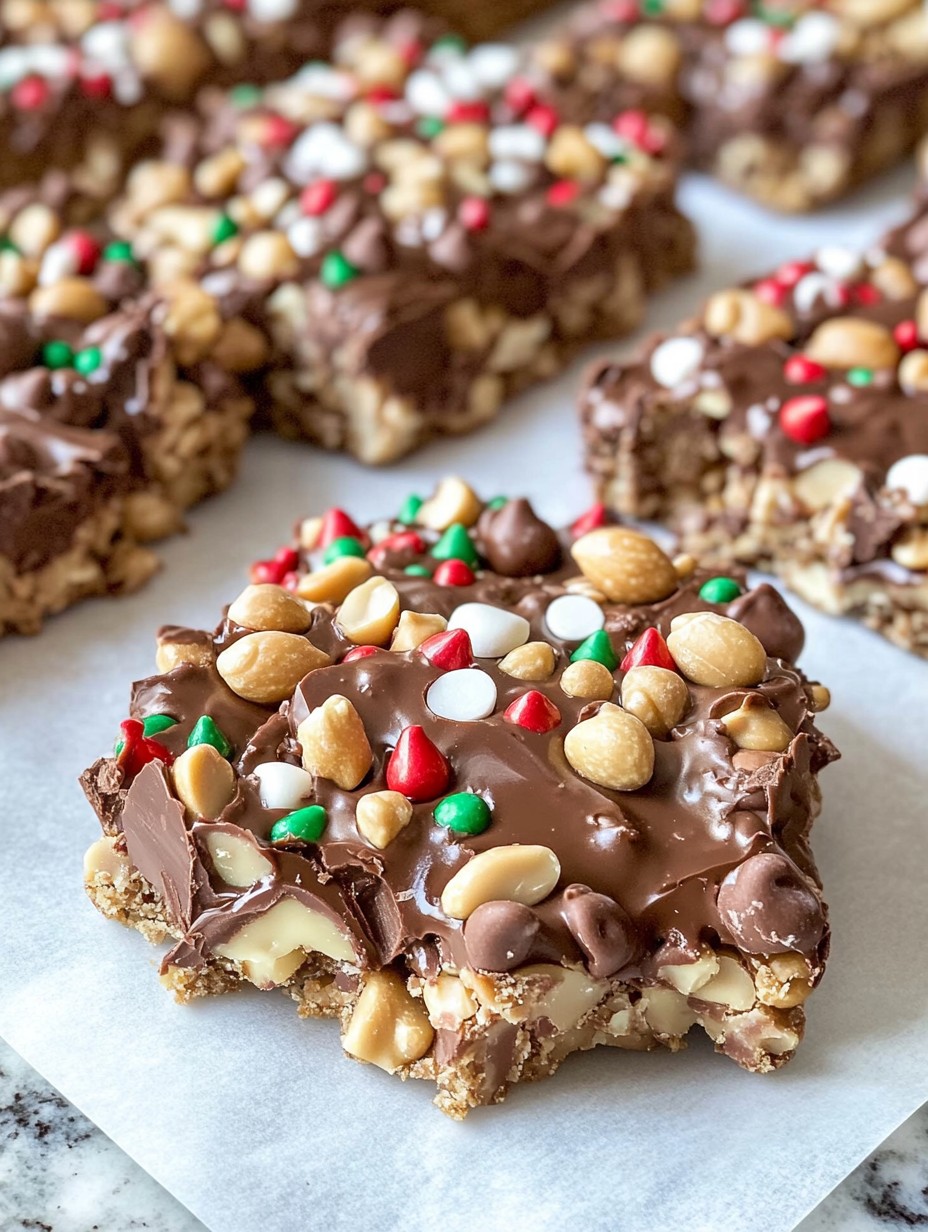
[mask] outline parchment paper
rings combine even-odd
[[[92,603],[53,621],[39,640],[7,639],[0,646],[0,773],[3,837],[0,859],[0,1034],[212,1228],[232,1232],[403,1228],[414,1232],[690,1230],[764,1232],[789,1228],[928,1096],[928,909],[926,840],[928,667],[852,624],[802,611],[809,634],[804,666],[832,687],[835,705],[822,719],[845,758],[824,774],[825,808],[814,842],[833,912],[834,948],[824,985],[812,999],[807,1039],[792,1064],[774,1077],[752,1077],[698,1042],[681,1055],[602,1051],[569,1060],[555,1079],[514,1092],[507,1104],[454,1125],[433,1109],[426,1084],[405,1084],[343,1058],[332,1022],[300,1022],[284,996],[243,994],[183,1008],[176,1006],[155,980],[156,953],[139,937],[99,918],[80,886],[80,857],[98,829],[74,782],[79,771],[111,743],[125,710],[130,680],[153,671],[153,631],[167,621],[210,626],[243,583],[245,566],[283,541],[295,516],[338,502],[362,517],[376,517],[450,469],[470,476],[484,494],[527,491],[549,518],[567,518],[588,504],[572,410],[577,369],[563,380],[518,401],[490,431],[427,450],[405,466],[377,472],[270,438],[252,443],[237,487],[192,514],[190,536],[165,545],[166,570],[136,597]],[[650,320],[669,326],[712,288],[828,241],[865,242],[891,215],[900,215],[908,177],[902,175],[816,220],[777,221],[704,182],[689,186],[685,198],[704,235],[704,273],[662,297]]]

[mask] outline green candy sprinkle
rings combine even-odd
[[[490,808],[481,796],[466,791],[447,796],[435,807],[433,815],[436,822],[454,833],[473,836],[483,833],[490,825],[492,816]]]
[[[718,576],[707,580],[700,588],[699,597],[706,602],[716,604],[722,604],[731,602],[743,593],[742,588],[733,578]]]
[[[467,530],[461,523],[453,523],[445,531],[431,550],[431,555],[438,560],[460,559],[471,567],[475,567],[479,562],[479,556]]]
[[[99,368],[102,362],[102,353],[100,347],[89,347],[77,352],[74,356],[73,365],[76,370],[83,375],[90,375]]]
[[[338,249],[326,254],[321,264],[320,277],[324,285],[332,289],[336,289],[350,283],[358,274],[358,270]]]
[[[460,36],[452,34],[439,36],[431,46],[430,50],[431,52],[447,50],[462,53],[467,51],[469,46],[466,40]]]
[[[427,567],[420,564],[412,564],[405,567],[403,571],[405,575],[421,577],[431,577],[431,572]]]
[[[440,117],[427,116],[421,118],[417,123],[416,128],[417,134],[426,140],[431,139],[438,135],[446,126],[444,121]]]
[[[495,511],[505,506],[508,502],[508,498],[504,496],[500,495],[493,498],[487,502],[486,506],[490,511]]]
[[[592,660],[603,664],[610,671],[614,671],[618,662],[609,637],[605,630],[597,630],[583,641],[573,652],[570,657],[572,662],[584,660]]]
[[[275,822],[271,830],[270,837],[271,842],[282,842],[296,840],[308,842],[316,842],[321,838],[327,823],[326,809],[319,805],[312,805],[294,811]]]
[[[53,370],[59,370],[71,366],[75,355],[70,345],[62,340],[53,340],[44,344],[42,348],[42,362],[49,368]]]
[[[187,744],[188,748],[201,744],[211,744],[225,759],[231,751],[232,746],[224,734],[209,715],[202,715],[197,721],[188,737]]]
[[[860,387],[869,385],[873,382],[874,374],[872,370],[864,367],[853,367],[847,371],[846,378],[849,384]]]
[[[14,242],[7,236],[2,236],[0,239],[0,252],[10,252],[18,254],[20,250]]]
[[[663,0],[642,0],[640,7],[643,15],[653,17],[660,15],[664,10]]]
[[[143,736],[147,738],[152,737],[176,725],[177,720],[166,714],[154,714],[146,717],[143,721]]]
[[[341,536],[332,540],[324,551],[323,562],[327,566],[340,557],[350,556],[363,558],[365,554],[365,549],[362,543],[356,538],[352,536]]]
[[[119,739],[114,746],[114,756],[118,758],[121,753],[123,749],[125,744],[124,740]]]
[[[212,242],[216,246],[235,236],[238,232],[238,226],[230,216],[226,214],[220,214],[212,230]]]
[[[404,525],[409,525],[414,524],[419,511],[424,503],[423,498],[415,494],[410,494],[403,503],[396,519]]]
[[[131,244],[125,241],[113,241],[104,247],[102,255],[103,260],[113,262],[130,263],[134,263],[134,257]]]
[[[261,99],[262,92],[259,86],[249,83],[240,83],[231,89],[229,96],[234,106],[244,108],[253,105]]]

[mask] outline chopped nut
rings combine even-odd
[[[238,259],[238,265],[242,274],[257,281],[278,280],[295,276],[299,269],[299,261],[286,236],[281,232],[267,230],[253,232],[243,243]]]
[[[590,182],[601,178],[607,166],[605,158],[586,136],[582,128],[572,125],[562,124],[553,132],[545,154],[545,161],[549,170],[556,176]]]
[[[458,477],[446,477],[440,481],[433,495],[423,503],[416,516],[416,521],[423,526],[436,531],[443,531],[456,522],[468,527],[476,523],[483,505],[470,486]]]
[[[793,336],[795,329],[791,318],[786,312],[759,299],[752,291],[732,289],[716,293],[707,302],[704,312],[704,324],[707,332],[716,337],[730,337],[744,345],[757,345],[777,339],[788,340]]]
[[[817,326],[803,351],[810,359],[827,367],[845,369],[860,367],[875,369],[895,367],[899,359],[899,349],[891,332],[881,324],[854,317],[835,317]]]
[[[390,644],[390,649],[395,652],[403,652],[415,649],[429,637],[446,629],[447,620],[438,614],[405,611],[401,614]]]
[[[367,1061],[391,1073],[424,1056],[431,1046],[434,1035],[425,1007],[409,993],[402,979],[392,971],[382,970],[369,972],[341,1042],[345,1051],[360,1060]]]
[[[393,584],[383,577],[374,576],[354,588],[347,596],[338,609],[337,623],[346,638],[356,644],[377,645],[386,645],[398,623],[400,606],[399,596]]]
[[[191,185],[189,172],[182,165],[163,162],[143,161],[134,166],[127,179],[127,190],[132,209],[137,218],[142,218],[163,206],[179,203],[187,196]]]
[[[330,663],[330,658],[305,638],[291,633],[275,631],[262,631],[245,635],[222,651],[216,661],[217,671],[232,691],[245,699],[264,704],[277,703],[290,697],[300,680],[311,671]]]
[[[223,324],[218,338],[214,344],[210,353],[211,359],[223,370],[234,373],[247,373],[252,372],[265,365],[270,355],[270,345],[266,336],[259,328],[237,317]]]
[[[571,547],[571,554],[585,576],[613,602],[637,604],[657,601],[669,595],[678,585],[677,574],[670,559],[655,542],[643,534],[618,526],[600,527],[580,537]]]
[[[816,712],[821,712],[828,709],[831,703],[831,695],[828,688],[820,684],[812,684],[811,691],[813,705]]]
[[[247,887],[272,874],[275,868],[269,859],[261,853],[254,838],[243,831],[241,837],[225,830],[218,829],[209,831],[205,834],[204,841],[216,872],[226,884],[238,887]]]
[[[673,557],[672,562],[673,566],[678,577],[682,580],[690,577],[695,571],[699,563],[696,557],[688,553],[684,553]]]
[[[83,863],[83,875],[85,883],[89,883],[99,874],[105,874],[111,878],[129,871],[130,867],[128,856],[117,844],[121,837],[103,836],[92,844],[86,851]]]
[[[43,203],[35,202],[20,210],[10,224],[8,230],[9,239],[26,258],[40,257],[61,233],[61,222],[55,211]]]
[[[304,633],[311,625],[311,617],[307,607],[282,587],[269,583],[249,585],[231,604],[228,611],[229,620],[242,627],[257,631],[274,630],[291,633]]]
[[[452,876],[441,895],[441,908],[450,918],[466,920],[481,903],[500,900],[514,901],[530,907],[545,898],[554,889],[560,875],[560,864],[554,852],[546,846],[513,844],[490,848],[476,855]]]
[[[615,678],[605,665],[595,660],[581,660],[568,664],[559,681],[560,688],[569,696],[592,700],[608,701],[612,699],[616,684]]]
[[[296,594],[302,599],[313,602],[337,604],[343,602],[349,593],[370,577],[373,571],[372,565],[366,559],[352,556],[341,556],[328,565],[300,578],[297,583]]]
[[[660,967],[658,974],[679,992],[686,996],[693,995],[719,973],[719,959],[713,951],[706,948],[694,962],[681,964],[668,964]]]
[[[915,294],[918,289],[918,285],[907,264],[898,258],[887,257],[871,272],[871,281],[887,298],[893,300],[906,299]]]
[[[76,276],[63,278],[52,284],[38,287],[29,297],[29,307],[36,316],[43,317],[58,316],[88,324],[105,315],[108,309],[107,302],[88,279]]]
[[[905,568],[918,571],[928,570],[928,528],[918,527],[909,527],[891,547],[891,556],[894,561]]]
[[[203,742],[186,749],[174,763],[172,769],[175,792],[190,814],[195,818],[215,820],[234,797],[236,788],[235,774],[231,766],[213,745]]]
[[[379,849],[385,849],[408,824],[413,815],[413,806],[407,798],[399,792],[384,790],[370,793],[361,797],[356,808],[356,824],[359,832],[366,840]]]
[[[164,321],[165,332],[172,339],[178,360],[185,365],[192,365],[204,359],[219,336],[222,326],[221,316],[215,299],[195,283],[189,280],[180,280],[172,285],[168,293],[168,306]]]
[[[302,762],[305,769],[314,775],[332,780],[343,790],[352,790],[358,786],[370,769],[372,762],[372,752],[362,720],[353,704],[342,695],[333,694],[303,720],[297,729],[297,738],[302,747]]]
[[[650,781],[654,768],[654,749],[651,735],[640,720],[611,703],[604,703],[596,715],[577,724],[564,739],[564,752],[568,762],[579,775],[598,785],[614,790],[636,790]]]
[[[821,510],[851,494],[859,487],[863,475],[853,463],[840,459],[828,457],[799,472],[792,481],[793,492],[806,508],[813,511]]]
[[[204,668],[213,662],[214,648],[212,643],[171,641],[159,641],[156,652],[156,665],[158,672],[166,674],[183,663]]]
[[[757,997],[762,1003],[776,1008],[787,1009],[800,1005],[807,999],[812,990],[811,973],[806,959],[798,953],[784,953],[771,956],[759,965],[754,976]]]
[[[657,25],[638,25],[629,30],[620,43],[618,55],[618,67],[621,74],[635,82],[659,86],[668,84],[673,80],[681,64],[682,54],[678,37],[673,31]]]
[[[623,678],[621,692],[622,704],[626,711],[638,718],[654,737],[665,738],[678,723],[689,706],[690,698],[688,687],[678,673],[656,666],[647,665],[632,667]]]
[[[565,968],[556,964],[542,963],[521,967],[518,973],[521,979],[529,980],[542,976],[543,993],[530,999],[528,1014],[529,1020],[547,1019],[559,1032],[566,1032],[575,1027],[602,998],[606,985],[603,981],[594,979],[585,971]]]
[[[546,642],[535,641],[526,643],[509,652],[499,663],[499,670],[517,679],[533,682],[545,681],[553,674],[555,667],[555,654],[553,648]]]
[[[730,737],[741,750],[781,752],[788,748],[793,738],[793,732],[776,711],[770,708],[765,699],[756,693],[745,697],[740,707],[721,717],[720,722]]]
[[[280,899],[272,906],[243,927],[227,942],[213,946],[217,955],[240,963],[244,976],[259,987],[266,988],[285,983],[302,964],[306,953],[319,952],[337,961],[354,963],[358,960],[351,939],[327,916],[306,906],[294,897],[287,896]]]
[[[457,975],[442,972],[433,980],[424,981],[422,990],[424,1002],[428,1010],[429,1019],[433,1027],[457,1030],[463,1022],[476,1015],[478,1008],[476,999]]]
[[[925,392],[928,388],[928,350],[921,348],[917,348],[905,354],[900,363],[898,369],[899,384],[905,392]]]
[[[697,1021],[697,1015],[689,1006],[685,997],[680,993],[672,989],[657,987],[643,989],[642,1001],[645,1020],[653,1032],[659,1036],[672,1038],[683,1037]]]
[[[731,619],[711,612],[687,613],[673,619],[667,644],[671,654],[683,674],[694,683],[712,687],[744,687],[760,683],[766,671],[766,655],[763,645],[746,627]]]
[[[722,954],[718,958],[719,972],[692,994],[700,1000],[717,1004],[722,1004],[733,1010],[740,1011],[748,1010],[754,1005],[756,998],[754,983],[750,975],[737,959]]]

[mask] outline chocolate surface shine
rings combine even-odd
[[[178,756],[199,716],[209,714],[234,746],[229,758],[240,773],[235,798],[216,822],[184,821],[161,768],[150,766],[97,807],[108,830],[125,832],[130,858],[169,900],[185,938],[165,962],[196,966],[249,918],[285,895],[295,895],[346,929],[362,965],[379,966],[436,944],[441,963],[506,971],[531,960],[584,964],[593,976],[652,977],[670,953],[694,958],[703,942],[742,947],[732,912],[740,910],[738,888],[763,880],[756,875],[739,879],[720,913],[715,904],[720,884],[761,855],[777,859],[777,873],[797,889],[772,924],[765,904],[751,927],[770,936],[772,951],[796,945],[814,964],[825,933],[824,913],[805,836],[814,805],[814,772],[837,755],[815,726],[805,677],[778,657],[796,644],[795,618],[783,602],[749,591],[734,602],[763,613],[755,628],[771,640],[765,680],[753,690],[689,686],[691,704],[668,738],[654,740],[655,770],[649,784],[636,791],[610,791],[580,777],[564,756],[563,737],[579,721],[595,715],[601,703],[568,696],[558,682],[575,644],[557,640],[545,624],[545,609],[576,569],[564,564],[546,576],[512,578],[482,571],[471,586],[454,588],[385,568],[406,609],[449,616],[461,603],[480,602],[517,611],[532,625],[529,640],[545,640],[554,648],[558,663],[549,681],[525,682],[502,672],[496,659],[478,658],[474,666],[493,680],[499,697],[490,717],[455,722],[432,713],[425,698],[442,673],[418,651],[376,653],[312,671],[279,710],[244,701],[226,686],[214,667],[182,666],[134,686],[132,714],[167,713],[178,721],[157,738]],[[349,699],[363,722],[373,754],[372,768],[355,791],[316,776],[312,801],[325,807],[328,821],[320,842],[267,846],[271,825],[288,811],[262,807],[252,769],[271,760],[301,764],[297,732],[302,720],[335,693]],[[476,792],[492,809],[491,825],[480,835],[455,834],[434,820],[435,799],[414,805],[412,819],[382,851],[364,841],[354,819],[360,796],[385,787],[384,770],[403,728],[419,724],[452,766],[452,778],[442,793]],[[487,903],[463,925],[442,911],[440,897],[452,875],[478,853],[512,843],[545,845],[556,853],[561,871],[556,889],[539,904]],[[762,694],[795,734],[787,751],[739,766],[737,750],[718,722],[749,692]],[[203,840],[216,823],[252,833],[276,871],[245,892],[227,886],[211,868]],[[679,612],[727,610],[698,597],[699,572],[661,603],[637,607],[607,606],[606,626],[619,659],[642,630],[654,624],[666,634]],[[559,540],[521,501],[508,516],[485,514],[473,536],[483,558],[491,555],[498,525],[529,525],[531,548],[568,561],[566,535]],[[536,688],[554,703],[562,717],[555,729],[539,735],[503,717],[512,700]],[[350,648],[327,606],[318,606],[306,637],[336,660]],[[226,621],[216,632],[217,652],[248,632]],[[164,794],[160,829],[151,824],[153,790]],[[113,778],[106,760],[88,774],[99,783]],[[514,547],[508,566],[520,571],[526,556]],[[790,901],[802,917],[790,930]]]

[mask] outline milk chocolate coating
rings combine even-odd
[[[518,903],[500,900],[482,904],[471,915],[463,928],[468,960],[473,967],[489,971],[504,972],[512,970],[526,962],[539,929],[539,920],[531,908]]]
[[[824,918],[820,901],[794,863],[782,855],[767,852],[752,856],[730,872],[721,883],[717,899],[720,917],[743,949],[753,954],[767,954],[793,950],[808,952],[819,943],[824,929]]]
[[[794,662],[798,659],[804,645],[805,635],[801,622],[777,590],[768,583],[762,583],[738,598],[728,606],[728,615],[746,626],[760,641],[770,656]]]
[[[548,572],[557,567],[561,559],[560,545],[554,530],[536,515],[530,503],[523,498],[508,501],[498,510],[487,509],[481,517],[478,528],[484,553],[492,569],[501,575],[513,577],[527,577]]]
[[[563,915],[570,931],[585,955],[590,973],[597,978],[606,978],[628,965],[638,951],[638,942],[633,924],[619,904],[606,896],[581,885],[569,885],[564,892]]]

